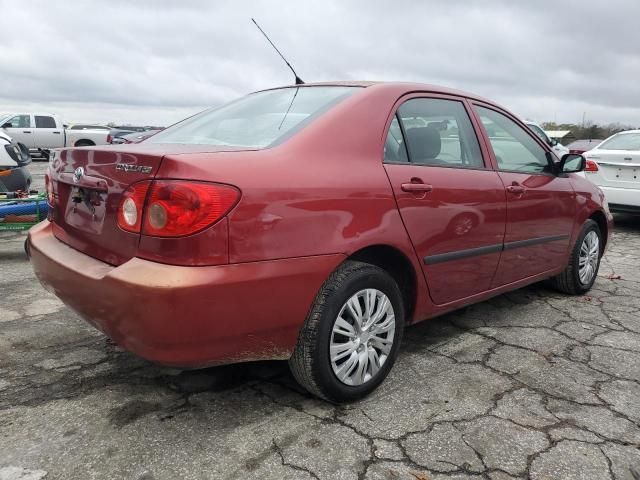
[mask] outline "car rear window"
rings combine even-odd
[[[612,137],[608,140],[601,144],[598,148],[606,150],[640,150],[640,133],[630,133],[628,134],[618,134]]]
[[[205,111],[168,128],[149,139],[148,143],[173,143],[219,145],[258,148],[264,148],[278,143],[312,121],[329,108],[350,95],[360,87],[326,86],[311,86],[307,87],[290,87],[253,93],[219,108]]]

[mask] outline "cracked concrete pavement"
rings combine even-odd
[[[284,362],[264,362],[185,372],[156,366],[120,350],[39,286],[22,251],[23,234],[0,232],[0,480],[75,479],[390,479],[611,479],[640,480],[640,219],[621,217],[594,289],[588,296],[566,297],[538,284],[409,328],[398,362],[383,385],[370,398],[340,407],[310,397],[295,384]],[[36,183],[41,182],[44,164],[33,164]]]

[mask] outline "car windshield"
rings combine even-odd
[[[254,93],[219,108],[208,110],[187,119],[151,137],[148,143],[166,143],[201,144],[261,148],[275,144],[304,126],[335,104],[353,93],[359,87],[325,86],[312,86],[310,87],[291,87]]]
[[[636,150],[640,151],[640,133],[621,133],[614,136],[607,140],[598,147],[599,149],[610,150]]]

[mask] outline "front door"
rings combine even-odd
[[[575,216],[575,194],[568,176],[554,174],[551,159],[529,130],[506,115],[488,107],[476,105],[475,110],[487,134],[507,197],[507,220],[504,243],[504,249],[492,288],[504,285],[558,268],[567,262],[571,234]]]
[[[505,226],[505,189],[499,177],[482,151],[463,101],[453,98],[430,98],[419,97],[409,99],[400,106],[390,125],[385,144],[385,168],[391,183],[403,221],[422,265],[432,300],[437,304],[444,304],[488,290],[499,261]]]

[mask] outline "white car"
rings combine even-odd
[[[66,129],[58,117],[47,113],[12,113],[0,118],[0,131],[11,137],[16,141],[22,143],[32,152],[36,152],[41,149],[53,149],[58,148],[102,145],[107,144],[107,136],[109,132],[107,129]]]
[[[560,143],[556,140],[549,137],[540,125],[534,122],[528,121],[523,122],[541,139],[550,146],[558,158],[562,158],[562,156],[569,153],[569,149],[565,146]]]
[[[587,161],[587,167],[585,171],[586,177],[602,189],[612,212],[640,214],[640,130],[630,130],[615,134],[604,141],[591,150],[583,154]]]

